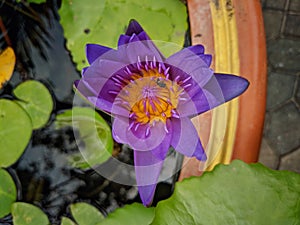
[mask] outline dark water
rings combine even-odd
[[[8,36],[11,44],[17,56],[17,62],[15,71],[11,80],[0,93],[0,98],[13,98],[12,91],[15,86],[28,79],[35,79],[44,83],[53,95],[55,107],[48,124],[44,128],[34,131],[30,142],[21,158],[12,166],[8,170],[14,178],[18,189],[18,201],[28,202],[38,206],[47,214],[52,224],[58,224],[62,215],[70,217],[69,204],[80,201],[94,204],[104,215],[127,203],[140,202],[136,187],[119,184],[106,179],[93,170],[81,170],[69,166],[67,160],[68,154],[78,151],[72,127],[67,127],[57,130],[52,123],[58,111],[71,108],[73,98],[72,83],[81,76],[73,62],[70,54],[65,47],[65,41],[57,12],[60,2],[53,0],[41,5],[32,4],[27,6],[9,0],[0,2],[0,16],[8,32],[7,35],[0,34],[0,47],[5,48],[8,44],[6,40]],[[169,180],[159,183],[154,201],[154,205],[160,200],[169,197],[172,191],[174,182],[177,178],[175,173]],[[125,146],[115,144],[115,157],[119,160],[128,164],[133,164],[132,151]],[[164,169],[165,173],[173,174],[180,165],[181,159],[177,155],[173,155],[173,166]],[[0,224],[12,224],[11,214],[0,220]],[[38,21],[26,15],[32,13],[33,9],[37,14],[32,15],[38,18]]]

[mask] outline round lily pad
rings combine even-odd
[[[17,195],[16,187],[14,182],[12,178],[9,173],[5,170],[0,168],[0,203],[1,201],[0,208],[0,218],[4,217],[5,216],[10,213],[11,207],[12,204],[16,201]]]
[[[95,225],[105,218],[104,217],[94,206],[83,202],[80,202],[78,203],[73,204],[69,207],[71,208],[71,212],[78,225]]]
[[[26,147],[31,137],[32,129],[31,121],[28,115],[19,105],[12,101],[4,99],[1,99],[0,102],[0,159],[0,167],[7,167],[15,163],[22,154]]]
[[[35,206],[27,203],[21,202],[17,202],[12,204],[12,210],[13,224],[16,225],[49,225],[50,223],[47,216],[46,215],[42,210]]]
[[[14,95],[19,99],[17,102],[19,104],[23,107],[30,117],[32,122],[33,129],[38,129],[45,125],[48,121],[53,108],[53,102],[52,97],[49,91],[41,82],[31,80],[22,83],[16,87],[14,91]]]

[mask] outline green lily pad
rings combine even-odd
[[[168,199],[158,203],[152,225],[161,224],[167,225],[184,224],[201,224],[205,225],[220,224],[224,225],[241,224],[253,224],[257,225],[274,224],[299,224],[300,218],[300,175],[292,172],[284,171],[274,171],[267,168],[260,164],[256,164],[248,165],[240,161],[235,161],[227,166],[223,165],[219,165],[211,172],[204,173],[202,177],[196,177],[187,179],[177,184],[173,195]]]
[[[78,203],[73,204],[70,206],[72,215],[77,223],[79,225],[95,225],[105,218],[104,217],[94,206],[83,202],[80,202]]]
[[[76,225],[72,220],[66,217],[62,217],[61,224],[62,225]]]
[[[10,213],[11,207],[12,204],[16,201],[17,195],[16,187],[14,182],[12,178],[9,173],[5,170],[0,168],[0,203],[1,201],[0,208],[0,218],[4,217],[5,216]]]
[[[79,132],[79,136],[75,136],[77,142],[81,153],[76,153],[68,155],[70,162],[72,166],[84,169],[100,164],[104,162],[111,157],[113,149],[113,141],[110,128],[106,122],[95,110],[91,108],[81,107],[73,107],[73,109],[64,111],[63,113],[57,115],[55,123],[56,127],[59,128],[65,126],[73,126],[73,128]]]
[[[42,210],[35,206],[27,203],[21,202],[17,202],[12,205],[12,212],[13,224],[16,225],[50,225],[50,223],[47,216],[43,212]]]
[[[126,205],[122,208],[117,208],[114,212],[109,214],[107,218],[106,218],[98,224],[96,225],[148,225],[153,220],[154,214],[154,209],[153,207],[147,208],[142,205],[142,204],[138,203],[134,203],[130,205]]]
[[[44,3],[47,1],[45,0],[26,0],[26,2],[31,3],[36,3],[37,4]],[[17,2],[23,2],[21,0],[17,0]]]
[[[53,102],[52,97],[50,93],[46,87],[40,82],[32,80],[21,83],[15,88],[13,93],[20,100],[16,102],[21,105],[25,110],[31,118],[32,124],[33,129],[37,129],[43,127],[48,121],[53,108]]]
[[[126,27],[131,19],[136,19],[143,27],[152,39],[169,42],[173,42],[183,47],[185,33],[187,29],[187,12],[186,7],[180,0],[154,0],[150,1],[146,0],[119,0],[115,1],[95,0],[90,0],[88,4],[84,1],[62,1],[62,5],[59,11],[62,25],[64,29],[64,33],[67,40],[67,47],[71,51],[73,58],[79,69],[87,65],[84,48],[87,43],[94,43],[115,48],[120,34],[124,33]]]
[[[7,167],[11,165],[17,161],[24,151],[31,137],[32,129],[31,121],[27,114],[19,105],[12,101],[4,99],[0,99],[0,160],[0,167]]]

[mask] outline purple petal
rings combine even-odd
[[[119,46],[129,43],[130,36],[126,35],[120,35],[118,42],[118,46]]]
[[[204,46],[202,45],[192,45],[194,46],[190,46],[186,48],[188,49],[197,55],[205,54],[204,53]]]
[[[242,77],[228,74],[215,74],[215,77],[222,91],[222,93],[224,97],[225,102],[226,102],[240,95],[247,89],[249,85],[249,81]],[[210,85],[210,83],[206,84],[209,85]]]
[[[90,64],[91,64],[99,57],[108,51],[112,49],[104,46],[103,46],[95,44],[87,44],[86,47],[86,53],[87,59],[89,63]]]
[[[206,54],[202,54],[204,55],[199,55],[199,57],[208,65],[206,66],[210,66],[212,61],[212,55]]]
[[[163,122],[156,122],[155,126],[151,127],[149,131],[147,131],[149,125],[147,124],[144,125],[140,124],[132,124],[131,119],[124,117],[116,115],[113,122],[112,129],[114,139],[118,142],[127,144],[133,149],[138,149],[142,151],[148,151],[157,147],[162,143],[167,136]]]
[[[108,79],[115,73],[126,66],[127,64],[121,61],[116,61],[108,59],[105,59],[101,57],[94,61],[92,65],[85,70],[84,74],[84,78],[104,78]]]
[[[129,36],[131,36],[133,34],[138,34],[144,31],[140,24],[136,21],[137,20],[132,19],[129,24],[125,34]]]
[[[140,151],[134,150],[134,158],[136,177],[137,184],[139,193],[142,201],[145,206],[150,206],[152,202],[156,187],[162,166],[170,145],[170,137],[169,140],[166,140],[160,144],[157,148],[149,151]]]
[[[193,80],[201,87],[205,85],[211,78],[213,75],[213,71],[208,67],[207,63],[192,51],[188,49],[184,49],[179,52],[174,54],[168,58],[166,60],[166,64],[168,64],[174,67],[179,69],[185,73],[191,76],[192,76]],[[174,80],[175,78],[173,75],[172,79]]]
[[[194,126],[190,120],[189,118],[183,117],[184,118],[176,119],[172,119],[173,134],[171,144],[175,149],[177,151],[186,156],[191,157],[195,157],[199,160],[203,161],[206,160],[206,156],[203,147],[201,143],[197,132]]]
[[[189,95],[183,95],[182,97],[187,99],[187,100],[179,104],[177,108],[177,111],[180,117],[189,117],[198,115],[211,109],[211,105],[208,99],[210,99],[206,92],[205,92],[200,88],[194,85],[193,90],[190,91],[191,96]]]
[[[135,38],[139,38],[135,35],[133,39],[131,42],[130,40],[128,44],[118,46],[118,51],[120,55],[124,58],[124,61],[126,59],[128,64],[136,64],[139,57],[143,62],[147,56],[149,61],[150,60],[152,60],[154,56],[155,57],[157,62],[162,62],[163,60],[163,56],[155,46],[152,41],[148,40],[149,41],[135,41]]]

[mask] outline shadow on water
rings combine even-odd
[[[39,206],[49,217],[52,224],[58,224],[62,215],[70,216],[69,204],[80,201],[91,203],[99,209],[104,215],[127,203],[140,202],[136,187],[119,184],[106,179],[93,170],[81,170],[68,166],[67,155],[78,150],[74,137],[73,129],[69,127],[62,128],[58,130],[53,126],[53,119],[58,111],[71,108],[73,98],[72,83],[81,76],[75,66],[69,53],[65,47],[65,41],[57,12],[60,1],[51,0],[41,4],[25,4],[10,0],[0,1],[0,17],[8,33],[0,33],[0,48],[3,49],[8,45],[12,46],[16,54],[17,60],[15,71],[11,80],[0,93],[0,98],[13,98],[12,91],[15,86],[28,79],[35,79],[44,83],[52,93],[55,103],[55,107],[49,123],[46,127],[34,131],[30,142],[21,158],[12,166],[8,170],[14,178],[19,192],[18,201],[28,202]],[[159,200],[169,197],[173,188],[174,181],[171,177],[168,181],[159,183],[155,197],[154,204]],[[121,161],[129,164],[133,163],[132,151],[124,146],[116,144],[115,151],[120,152],[115,156]],[[0,224],[12,224],[12,218],[9,214],[7,217],[0,219]],[[172,175],[176,166],[166,171]],[[177,156],[173,158],[175,166],[178,158]]]

